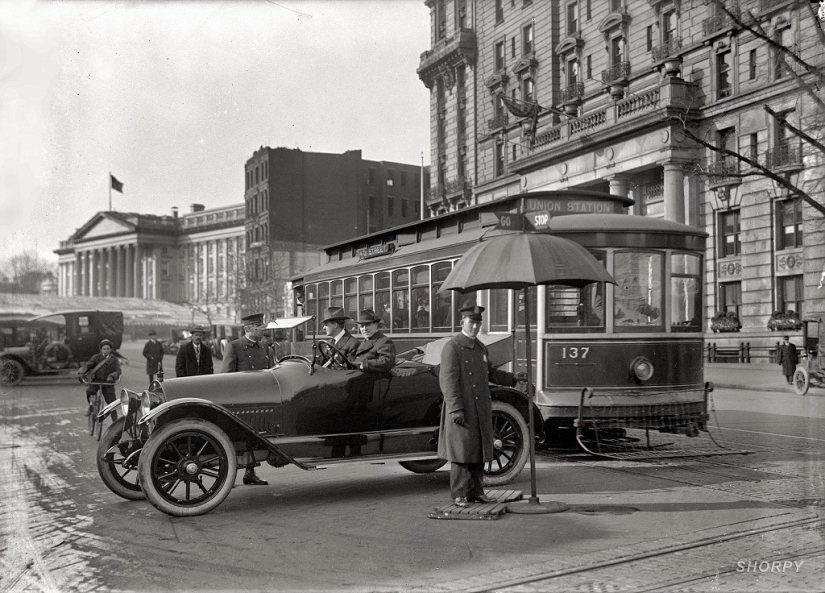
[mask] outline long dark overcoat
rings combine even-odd
[[[358,346],[355,354],[354,363],[358,366],[363,363],[363,370],[369,372],[389,372],[394,367],[396,354],[395,346],[392,340],[379,331],[373,334],[371,338],[363,340]]]
[[[176,358],[176,366],[175,364],[176,377],[181,377],[213,374],[213,366],[212,353],[208,346],[202,343],[200,346],[200,358],[196,356],[195,348],[193,342],[189,341],[179,348]]]
[[[147,375],[153,375],[157,373],[162,362],[164,354],[163,346],[161,342],[156,340],[154,341],[150,339],[146,343],[143,350],[143,355],[146,359],[146,371]]]
[[[439,377],[440,387],[444,397],[442,408],[437,454],[439,458],[461,463],[486,462],[493,459],[492,404],[489,383],[508,386],[517,384],[513,374],[493,367],[489,361],[486,347],[478,340],[460,333],[448,342],[442,350]],[[451,412],[463,411],[466,427],[459,426],[452,421]]]
[[[782,367],[783,373],[786,377],[794,374],[798,361],[798,356],[796,347],[793,343],[786,345],[783,343],[779,345],[777,352],[777,361]]]

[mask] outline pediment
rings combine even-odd
[[[131,225],[103,216],[99,216],[96,220],[92,220],[86,228],[81,230],[74,239],[75,241],[91,239],[98,237],[120,234],[132,233],[135,229]]]
[[[630,22],[630,16],[625,12],[613,12],[606,17],[599,25],[598,30],[604,34],[608,33],[613,29],[625,26]]]
[[[572,36],[564,39],[557,45],[555,49],[555,53],[560,54],[564,54],[574,50],[577,50],[583,47],[584,43],[583,39],[579,36]]]

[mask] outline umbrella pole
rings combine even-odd
[[[535,461],[535,444],[533,404],[532,367],[529,300],[528,287],[524,287],[523,291],[524,297],[524,305],[527,379],[529,450],[531,478],[531,495],[527,502],[514,502],[507,505],[507,512],[518,514],[545,514],[561,512],[568,510],[569,506],[559,502],[540,503],[537,493]]]

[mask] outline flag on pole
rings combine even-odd
[[[110,188],[120,193],[123,193],[123,183],[116,179],[110,172]]]

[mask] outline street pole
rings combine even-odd
[[[424,153],[422,150],[421,155],[420,178],[420,219],[423,220],[424,218],[425,207],[424,200],[425,196],[424,185]]]

